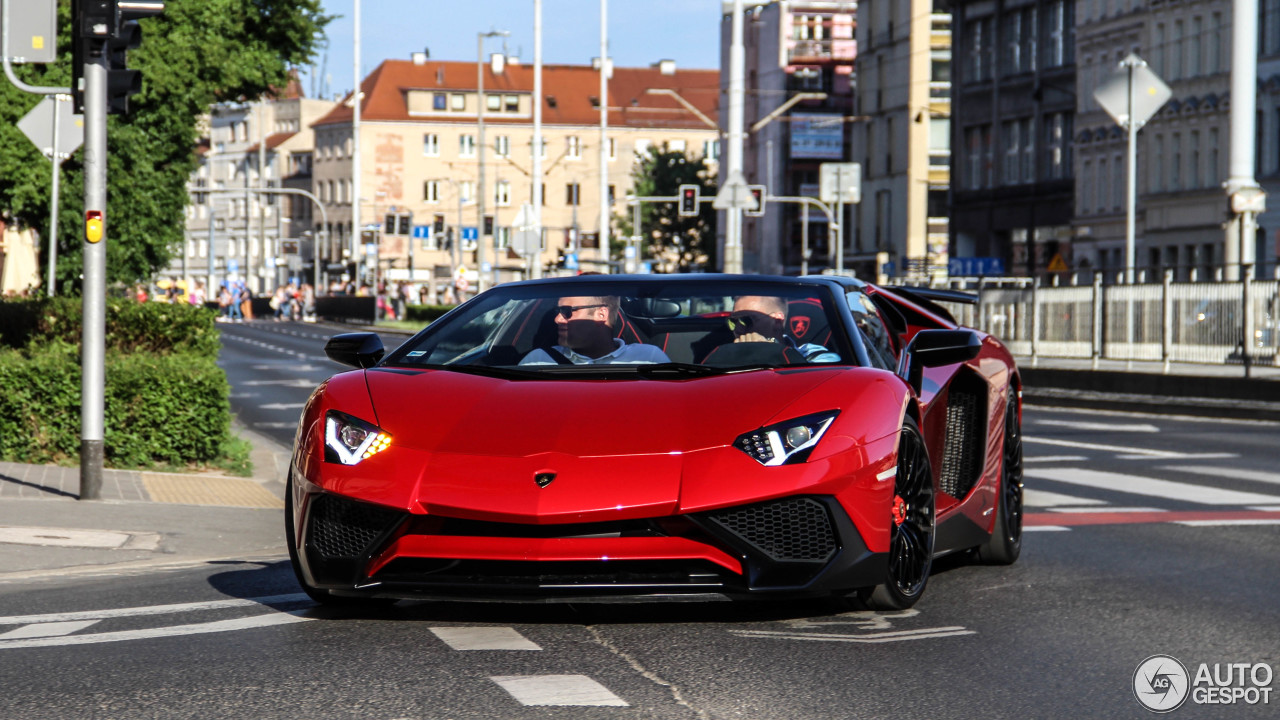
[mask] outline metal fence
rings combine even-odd
[[[1227,363],[1276,364],[1280,346],[1280,280],[1256,281],[1173,283],[1170,274],[1160,284],[1104,285],[1099,278],[1090,286],[1042,287],[1028,279],[974,280],[950,280],[945,287],[976,292],[980,301],[975,305],[946,304],[960,322],[996,335],[1016,354],[1024,356],[1223,364]]]

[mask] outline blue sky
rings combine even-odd
[[[433,60],[475,61],[477,33],[494,29],[510,31],[506,51],[530,65],[533,60],[533,0],[361,0],[362,74],[367,75],[384,59],[408,59],[412,52],[428,49]],[[610,53],[618,66],[646,66],[663,58],[675,59],[679,68],[716,68],[719,62],[720,0],[609,0],[608,11]],[[543,54],[545,63],[586,64],[599,54],[599,0],[543,0]],[[322,0],[326,14],[341,16],[328,25],[329,44],[326,62],[322,55],[315,60],[315,89],[320,89],[319,80],[328,76],[330,93],[344,92],[353,88],[353,0]],[[486,39],[486,54],[501,51],[503,38]],[[312,74],[304,71],[303,88],[309,96],[313,94]]]

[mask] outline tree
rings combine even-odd
[[[141,20],[143,45],[129,52],[129,66],[143,71],[143,92],[130,98],[130,114],[108,118],[107,282],[129,284],[150,277],[181,249],[188,196],[185,186],[196,166],[195,150],[199,120],[214,103],[256,99],[286,83],[289,68],[309,61],[330,18],[321,14],[320,0],[171,0],[161,16]],[[48,237],[51,165],[18,130],[15,123],[42,99],[0,80],[0,222],[35,228],[41,237]],[[62,165],[57,276],[60,293],[77,290],[82,266],[83,200],[83,149]],[[32,85],[69,87],[72,75],[71,0],[59,0],[59,61],[52,65],[17,66],[18,77]]]
[[[716,212],[709,202],[701,203],[697,217],[680,217],[678,202],[646,202],[641,205],[641,257],[653,260],[657,267],[676,272],[691,272],[715,266],[716,253]],[[637,197],[650,196],[676,197],[681,184],[697,184],[703,198],[713,197],[716,190],[715,172],[703,158],[691,158],[681,151],[665,151],[652,146],[632,172],[634,193]],[[622,236],[636,235],[632,213],[630,209],[616,219]]]

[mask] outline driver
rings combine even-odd
[[[671,362],[666,354],[656,346],[639,343],[629,345],[616,336],[615,327],[620,321],[618,296],[577,296],[559,298],[554,317],[558,334],[558,344],[549,350],[536,347],[521,360],[520,365],[559,364],[650,364]]]
[[[786,344],[798,351],[809,363],[841,362],[840,356],[821,345],[810,343],[801,345],[784,333],[787,317],[787,303],[783,298],[770,296],[737,296],[728,320],[730,329],[735,333],[734,343],[753,342],[778,342]]]

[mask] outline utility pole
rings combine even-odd
[[[731,40],[729,56],[730,73],[728,107],[728,126],[726,176],[729,181],[737,180],[741,181],[744,144],[744,97],[745,93],[744,76],[745,54],[743,42],[743,0],[734,0],[731,23]],[[733,206],[726,209],[727,223],[723,268],[725,273],[739,273],[743,272],[742,257],[742,207]]]
[[[354,41],[353,52],[354,74],[353,111],[352,182],[352,228],[349,241],[352,249],[352,259],[355,264],[356,272],[354,284],[358,292],[365,271],[364,266],[363,229],[362,220],[361,145],[360,140],[362,92],[361,57],[361,0],[354,0]]]
[[[534,261],[531,268],[531,278],[541,278],[542,261],[541,254],[543,232],[542,215],[543,193],[543,170],[542,157],[543,151],[542,118],[543,93],[542,82],[542,0],[534,0],[534,82],[533,109],[532,200],[536,231],[539,239],[538,249],[534,253]]]
[[[1257,99],[1257,78],[1258,0],[1234,0],[1232,10],[1232,30],[1230,136],[1229,176],[1225,185],[1234,217],[1228,224],[1224,247],[1224,278],[1232,281],[1245,279],[1245,269],[1254,263],[1257,215],[1265,211],[1265,193],[1255,180],[1255,130]],[[1246,358],[1252,338],[1246,337],[1243,342]]]
[[[477,33],[477,120],[478,124],[477,147],[478,173],[476,202],[477,206],[477,239],[478,291],[483,292],[489,285],[484,266],[487,255],[484,229],[485,205],[485,163],[486,147],[484,118],[486,107],[484,88],[484,39],[488,37],[509,36],[509,31],[490,30],[492,31]],[[495,279],[497,275],[497,260],[496,237],[489,241],[494,250],[491,271]]]
[[[599,229],[598,242],[607,264],[611,258],[611,239],[610,235],[608,185],[608,143],[607,139],[608,121],[608,80],[610,63],[608,53],[607,0],[601,0],[600,39],[600,142],[599,155],[600,167],[599,190]]]

